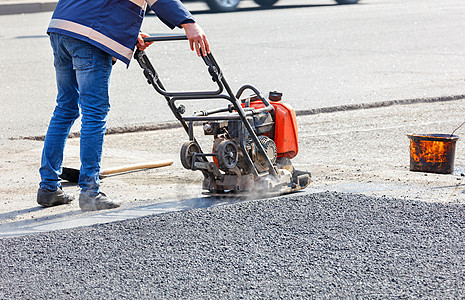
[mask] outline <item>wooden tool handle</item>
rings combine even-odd
[[[103,170],[100,173],[100,175],[105,176],[114,174],[119,173],[128,172],[138,170],[157,168],[171,165],[174,162],[171,160],[162,160],[162,161],[143,163],[134,164],[116,167]]]

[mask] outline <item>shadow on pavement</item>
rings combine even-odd
[[[26,35],[24,36],[18,36],[13,38],[16,39],[28,39],[45,38],[49,38],[49,36],[47,35]]]
[[[11,220],[20,215],[37,211],[38,211],[44,208],[40,206],[36,206],[38,207],[29,208],[20,210],[12,211],[0,214],[0,222],[8,220]]]
[[[0,225],[0,238],[35,233],[34,227],[55,222],[55,220],[60,219],[67,218],[79,215],[83,213],[79,210],[78,210],[61,213],[53,215],[48,215],[43,217],[31,219],[15,221],[10,222]],[[39,206],[36,207],[7,213],[0,215],[0,221],[11,219],[21,214],[41,210],[46,208]]]
[[[219,206],[235,204],[240,202],[264,199],[256,194],[249,197],[228,196],[222,197],[213,197],[208,196],[191,198],[182,200],[135,206],[128,206],[117,209],[91,212],[84,213],[78,210],[48,216],[30,220],[24,220],[2,224],[0,226],[0,239],[5,238],[58,230],[66,229],[127,220],[146,216],[197,209],[209,208]],[[0,215],[0,217],[8,217],[12,219],[19,213],[31,212],[31,209],[30,209]],[[39,206],[32,209],[34,211],[45,209]],[[298,191],[291,194],[306,193],[302,191]]]
[[[84,213],[78,210],[32,219],[8,222],[0,225],[0,238],[12,237],[37,233],[92,225],[126,220],[151,215],[183,211],[192,209],[205,208],[230,204],[241,202],[247,199],[235,197],[228,198],[208,197],[200,197],[182,200],[131,207],[125,207],[117,209]],[[36,207],[7,213],[0,215],[0,221],[10,219],[12,220],[20,214],[46,209],[39,206]]]

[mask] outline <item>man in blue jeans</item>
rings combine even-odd
[[[110,108],[108,90],[113,61],[120,60],[129,65],[135,46],[142,50],[150,45],[142,40],[145,35],[140,33],[140,29],[147,5],[156,13],[160,20],[171,28],[179,27],[184,29],[189,41],[191,50],[195,50],[198,55],[209,53],[208,41],[201,27],[196,24],[194,18],[179,0],[59,0],[48,29],[53,52],[58,92],[56,106],[45,139],[40,170],[41,180],[36,202],[45,207],[70,203],[75,197],[62,190],[59,177],[62,171],[63,153],[66,141],[73,123],[79,116],[79,109],[82,115],[81,123],[80,150],[81,167],[79,181],[80,188],[79,205],[82,211],[86,211],[115,208],[121,205],[119,200],[109,198],[100,191],[99,173],[107,115]]]

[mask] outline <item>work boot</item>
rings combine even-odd
[[[74,200],[74,195],[69,193],[64,192],[60,187],[56,191],[43,188],[38,189],[37,198],[37,203],[45,207],[49,207],[58,205],[67,204]]]
[[[116,208],[121,205],[121,201],[116,199],[112,199],[108,198],[105,194],[101,192],[96,195],[89,194],[84,192],[80,194],[79,199],[79,205],[82,211],[92,211],[108,209]]]

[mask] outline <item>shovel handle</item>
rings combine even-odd
[[[101,171],[100,174],[102,176],[106,176],[118,173],[130,172],[131,171],[156,168],[172,165],[174,161],[170,160],[161,160],[163,161],[151,162],[134,164],[121,166],[107,169]]]

